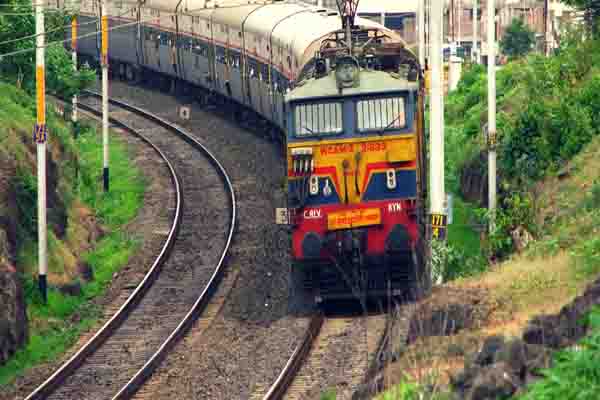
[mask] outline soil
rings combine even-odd
[[[381,391],[397,383],[402,376],[409,376],[431,388],[447,387],[452,378],[460,390],[456,397],[462,399],[488,398],[479,396],[482,392],[499,393],[506,391],[515,392],[538,377],[538,368],[549,366],[551,350],[569,346],[585,335],[586,327],[581,324],[582,318],[591,307],[600,304],[600,279],[590,284],[584,293],[565,305],[556,314],[544,314],[523,319],[507,320],[504,314],[507,305],[498,303],[486,287],[462,287],[452,284],[436,287],[429,299],[414,305],[416,309],[407,340],[397,343],[388,356],[392,362],[373,376],[369,384]],[[508,386],[496,385],[495,377],[505,372],[513,378]]]
[[[103,295],[92,301],[101,310],[101,314],[95,326],[79,338],[76,344],[59,359],[39,365],[27,371],[26,375],[18,378],[10,385],[2,388],[0,399],[5,400],[25,397],[29,393],[73,354],[90,338],[103,323],[107,321],[124,302],[135,287],[142,279],[159,252],[166,238],[164,232],[169,230],[172,223],[173,216],[172,207],[164,206],[174,204],[174,193],[171,183],[169,171],[163,161],[154,151],[138,138],[119,130],[115,130],[121,137],[127,145],[134,163],[142,173],[147,183],[146,191],[143,205],[135,219],[125,227],[125,232],[141,241],[141,246],[128,262],[114,277],[112,282]],[[81,317],[77,313],[71,317],[71,322],[75,324]]]

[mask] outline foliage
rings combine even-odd
[[[12,184],[16,199],[19,215],[19,222],[17,228],[17,239],[21,244],[28,237],[33,237],[37,235],[37,178],[24,169],[20,167]]]
[[[579,29],[571,28],[561,38],[561,45],[555,56],[549,58],[538,54],[530,54],[524,58],[510,62],[497,72],[497,92],[498,112],[497,116],[499,191],[501,202],[497,217],[497,225],[488,242],[489,256],[500,256],[508,254],[512,247],[510,231],[521,224],[534,234],[536,229],[530,214],[522,223],[524,207],[536,208],[535,198],[523,199],[527,204],[510,200],[515,195],[523,197],[522,191],[533,187],[535,183],[550,173],[558,171],[588,143],[600,133],[600,70],[600,40],[592,39]],[[446,135],[448,179],[449,190],[460,190],[459,179],[465,168],[479,167],[484,175],[486,170],[484,155],[486,150],[481,132],[487,118],[487,80],[484,67],[472,66],[467,68],[457,89],[449,95],[446,105]],[[587,201],[593,203],[596,195],[592,193]]]
[[[0,367],[0,387],[35,365],[58,357],[73,344],[81,333],[89,329],[95,322],[98,312],[88,300],[103,293],[112,279],[113,274],[125,265],[139,245],[139,241],[122,233],[122,228],[135,217],[143,202],[145,183],[139,171],[131,163],[127,148],[117,137],[111,141],[111,167],[115,170],[111,182],[111,192],[107,195],[101,190],[102,152],[102,140],[95,130],[81,123],[77,126],[81,134],[74,140],[69,128],[58,120],[56,115],[49,106],[47,120],[52,136],[52,142],[61,148],[63,156],[60,161],[59,180],[64,181],[60,186],[60,195],[64,202],[80,205],[82,201],[95,212],[109,232],[88,252],[80,257],[94,270],[94,281],[81,284],[82,292],[81,296],[67,296],[54,287],[49,288],[47,305],[41,303],[35,280],[29,275],[23,276],[30,332],[30,340],[26,347],[15,353],[7,363]],[[17,170],[17,178],[13,183],[20,211],[17,261],[21,270],[26,271],[36,264],[36,179],[27,166]],[[33,99],[22,91],[0,82],[0,132],[12,134],[25,131],[27,139],[34,119]],[[57,259],[54,249],[60,243],[50,228],[48,240],[50,261]],[[78,180],[72,172],[69,158],[80,158]],[[24,145],[17,139],[20,149],[25,153]],[[23,155],[23,165],[27,165],[27,157]],[[0,150],[5,147],[0,136]],[[74,201],[65,201],[70,196]]]
[[[568,5],[582,9],[585,13],[585,17],[586,23],[589,29],[594,35],[598,35],[600,32],[600,3],[596,0],[562,0],[562,2]]]
[[[337,394],[336,396],[336,391],[333,389],[331,389],[326,391],[321,395],[320,400],[336,400]]]
[[[453,196],[453,223],[448,225],[448,242],[449,252],[444,277],[445,280],[452,280],[461,277],[465,277],[482,272],[484,271],[487,263],[483,255],[480,240],[480,229],[486,229],[480,223],[475,212],[474,205],[462,201],[458,196]]]
[[[69,98],[80,93],[83,90],[89,87],[95,82],[96,76],[95,72],[89,67],[85,65],[80,66],[76,72],[73,69],[73,64],[70,56],[63,47],[55,46],[49,46],[46,52],[46,73],[47,75],[46,82],[49,92],[57,95],[63,98]]]
[[[485,261],[479,253],[474,255],[467,255],[463,249],[449,243],[445,243],[438,241],[431,241],[431,267],[432,281],[435,282],[439,279],[446,281],[469,276],[481,272],[485,269]]]
[[[568,399],[596,400],[600,391],[600,312],[596,307],[588,316],[586,322],[592,333],[586,338],[582,340],[577,349],[568,349],[558,352],[555,356],[553,366],[549,369],[543,371],[544,378],[532,384],[524,395],[519,398],[522,400]]]
[[[586,196],[583,203],[584,209],[591,211],[595,209],[600,209],[600,180],[595,181],[591,188],[590,192]]]
[[[579,274],[585,277],[593,276],[599,272],[600,272],[600,238],[596,237],[585,241],[574,248],[572,252],[572,255],[575,260],[577,271]]]
[[[493,215],[488,209],[479,209],[477,212],[485,226],[494,226],[487,238],[487,245],[486,250],[490,258],[499,258],[509,255],[513,250],[513,240],[511,234],[516,228],[521,227],[525,228],[528,232],[535,232],[534,211],[531,196],[525,192],[521,193],[515,192],[504,197]]]
[[[10,7],[2,7],[2,12],[9,15],[0,15],[0,42],[9,42],[0,44],[0,54],[5,54],[17,51],[30,49],[31,51],[0,58],[0,70],[5,79],[9,78],[14,80],[17,85],[32,93],[35,88],[35,38],[33,37],[24,40],[14,41],[14,39],[32,36],[35,34],[35,24],[34,11],[29,1],[23,0],[13,0]],[[89,67],[83,66],[74,72],[70,56],[61,43],[46,46],[45,56],[46,74],[46,87],[49,92],[63,97],[69,98],[94,83],[96,74]],[[64,12],[45,12],[46,43],[61,42],[65,36],[65,27],[69,26],[70,16]]]
[[[535,40],[535,33],[529,29],[522,19],[515,18],[507,28],[505,34],[499,43],[503,53],[511,58],[518,58],[523,56],[529,52],[534,44]]]

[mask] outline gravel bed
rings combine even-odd
[[[238,201],[239,222],[228,264],[229,271],[238,275],[220,311],[207,328],[199,321],[186,338],[176,346],[147,384],[152,390],[142,388],[137,398],[166,399],[170,398],[219,399],[247,399],[263,392],[275,379],[307,327],[309,310],[294,306],[290,298],[289,275],[290,266],[289,231],[274,224],[274,208],[285,205],[285,161],[279,146],[242,129],[226,119],[190,103],[191,119],[185,122],[178,117],[178,106],[184,103],[172,96],[144,88],[113,82],[110,96],[134,103],[186,128],[208,147],[223,164],[233,181]]]

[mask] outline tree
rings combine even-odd
[[[600,0],[562,0],[565,4],[584,10],[585,21],[588,28],[594,36],[600,36]]]
[[[530,51],[535,41],[535,34],[525,24],[523,20],[515,18],[507,28],[504,36],[500,42],[500,45],[503,53],[512,59],[522,57]]]
[[[14,40],[21,38],[33,36],[35,32],[34,8],[29,0],[19,0],[9,4],[3,3],[2,12],[6,15],[0,15],[0,55],[21,50],[32,49],[32,51],[0,58],[0,78],[7,80],[11,80],[31,93],[35,90],[35,38],[31,37],[24,40]],[[66,98],[71,97],[92,84],[95,80],[95,72],[87,67],[79,68],[76,73],[73,68],[70,55],[61,43],[46,47],[45,55],[46,69],[46,87],[48,92]],[[59,42],[65,39],[65,29],[70,27],[70,15],[54,11],[45,13],[46,43]]]

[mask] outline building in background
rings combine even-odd
[[[383,24],[385,26],[396,31],[410,44],[416,43],[416,24],[417,0],[360,0],[358,4],[357,15]],[[320,4],[324,7],[337,10],[336,0],[309,0],[304,2],[316,5]]]
[[[359,0],[357,15],[383,24],[387,27],[398,32],[411,47],[416,48],[417,33],[416,16],[418,5],[418,0]],[[445,0],[444,21],[444,48],[445,56],[449,57],[451,47],[456,46],[458,55],[469,58],[471,53],[474,18],[473,17],[473,0]],[[544,47],[545,5],[545,0],[496,0],[496,40],[499,41],[514,18],[523,19],[529,28],[536,33],[538,47],[541,51]],[[561,31],[569,21],[577,20],[580,14],[557,0],[548,0],[548,21],[550,34],[548,40],[552,49],[558,45],[558,37]],[[485,63],[487,51],[487,44],[485,40],[487,33],[487,0],[477,0],[478,8],[477,18],[478,30],[478,45]],[[304,0],[303,2],[337,10],[336,0]]]

